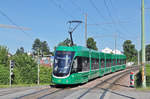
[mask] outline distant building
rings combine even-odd
[[[112,49],[108,48],[106,48],[101,51],[101,52],[106,53],[112,53]]]
[[[46,66],[52,66],[51,61],[51,60],[50,56],[46,57],[42,57],[40,60],[40,64]]]
[[[53,64],[53,56],[51,55],[41,55],[43,56],[39,55],[39,60],[37,55],[33,55],[33,53],[29,52],[28,51],[27,55],[34,57],[32,58],[36,60],[38,64],[48,67],[52,66]]]
[[[27,52],[28,57],[29,56],[32,56],[32,53],[31,52]]]
[[[40,64],[47,67],[51,67],[53,64],[53,56],[48,56],[44,55],[46,56],[40,57],[40,60],[37,62]]]
[[[13,55],[10,53],[8,53],[8,57],[11,57]]]
[[[116,50],[111,51],[114,53],[112,54],[124,54],[122,52],[116,49]]]
[[[118,54],[122,54],[122,52],[116,49],[117,50],[113,50],[107,47],[107,48],[104,49],[100,52],[107,53]]]

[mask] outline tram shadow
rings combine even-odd
[[[61,84],[57,85],[50,85],[50,87],[55,88],[64,88],[62,89],[66,88],[64,89],[69,88],[74,88],[80,86],[82,84],[76,84],[66,85]]]

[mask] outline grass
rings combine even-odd
[[[143,91],[150,90],[150,64],[146,64],[146,69],[145,67],[146,71],[146,80],[147,88],[142,88],[141,85],[141,69],[140,72],[136,75],[135,80],[136,78],[136,85],[137,83],[136,89],[139,90]],[[140,84],[137,84],[138,83]],[[140,86],[139,87],[139,85],[140,85]]]
[[[14,85],[14,84],[11,86],[12,88],[17,87],[31,87],[38,86],[37,84],[22,84]],[[45,85],[55,85],[52,83],[41,83],[39,86]],[[0,88],[9,88],[11,87],[8,85],[0,85]]]
[[[146,67],[146,76],[150,76],[150,64],[147,64]]]
[[[142,88],[138,88],[140,87],[136,88],[137,90],[142,91],[150,91],[150,87]]]
[[[150,87],[150,64],[147,64],[146,67],[146,78],[147,86]]]

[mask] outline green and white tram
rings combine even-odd
[[[126,57],[125,55],[109,54],[104,53],[93,50],[80,46],[73,46],[69,47],[63,46],[58,46],[56,49],[54,59],[53,71],[52,76],[52,82],[56,84],[78,84],[87,82],[91,79],[102,76],[109,73],[118,71],[126,68]]]

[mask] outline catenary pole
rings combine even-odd
[[[38,86],[39,84],[39,73],[40,69],[39,71],[39,66],[40,62],[39,64],[40,60],[39,55],[39,49],[38,51]]]
[[[10,85],[11,88],[11,85],[11,59],[9,63],[10,63],[9,66],[10,64],[10,81],[9,79],[10,83],[9,81]]]
[[[85,14],[85,47],[87,47],[87,14]]]
[[[142,55],[142,85],[145,89],[146,85],[145,72],[144,73],[145,69],[145,37],[144,24],[144,0],[142,0],[142,1],[141,5],[142,3],[141,7],[142,5],[141,12],[141,27],[142,25],[141,30],[142,30],[141,33],[141,41]]]

